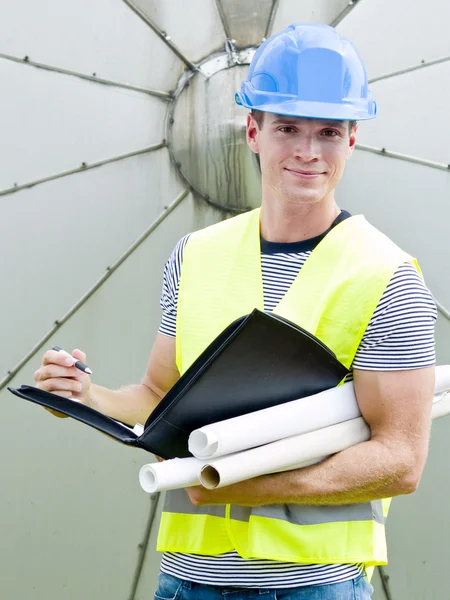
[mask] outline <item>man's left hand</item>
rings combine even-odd
[[[197,486],[186,488],[186,491],[193,505],[198,506],[232,504],[243,506],[258,506],[271,503],[269,495],[268,481],[273,476],[262,476],[213,490],[209,490],[201,486]]]

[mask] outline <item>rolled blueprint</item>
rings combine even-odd
[[[262,475],[301,467],[314,462],[319,462],[329,456],[352,446],[370,439],[370,430],[363,418],[359,417],[345,422],[315,431],[275,442],[232,455],[214,459],[203,466],[200,475],[200,481],[203,486],[209,489],[215,489]],[[432,410],[432,419],[439,418],[450,413],[450,392],[443,392],[436,395]]]
[[[199,460],[192,458],[175,459],[143,466],[139,475],[141,485],[148,493],[185,487],[202,483],[209,487],[219,487],[266,473],[284,471],[304,467],[322,461],[330,455],[367,439],[367,426],[362,419],[356,418],[357,424],[351,423],[352,419],[342,422],[340,428],[332,428],[340,422],[331,422],[328,427],[304,434],[296,435],[295,451],[304,447],[306,452],[299,452],[280,464],[278,459],[273,462],[277,452],[275,443],[250,450],[248,444],[254,443],[255,433],[252,426],[245,440],[244,451],[221,459]],[[433,419],[450,414],[450,394],[445,394],[450,388],[450,365],[436,367],[436,377],[434,403],[432,414]],[[275,426],[284,427],[285,421],[289,421],[286,427],[291,427],[292,418],[291,409],[294,404],[304,402],[308,398],[248,415],[253,420],[264,414],[272,426],[270,435],[277,439],[279,432],[274,430]],[[334,397],[346,401],[340,395],[345,388],[345,398],[354,398],[353,385],[349,383],[310,398],[317,399],[324,394],[328,396],[338,394]],[[228,437],[235,438],[237,429],[230,428],[227,424],[239,422],[243,416],[210,426],[228,428]],[[307,421],[308,415],[296,421],[295,432],[311,426]],[[243,476],[236,477],[245,461],[246,466],[249,455],[253,463]],[[226,481],[224,469],[233,464],[237,465],[235,473]],[[276,423],[271,415],[276,411],[285,416]],[[354,411],[354,406],[343,408],[347,415]],[[337,413],[334,405],[328,419]],[[291,443],[289,438],[279,441],[287,444]],[[348,393],[348,387],[352,388],[350,397]],[[345,413],[339,411],[339,419]],[[316,412],[321,404],[316,404]],[[270,455],[264,459],[266,451]],[[289,410],[287,418],[285,409]]]
[[[310,432],[361,416],[354,392],[354,385],[350,382],[338,387],[330,389],[318,394],[209,425],[203,427],[192,432],[189,438],[189,451],[198,458],[205,459],[218,457],[262,445],[292,436]],[[289,412],[288,416],[286,410],[288,406]]]
[[[144,491],[148,493],[187,487],[200,484],[199,477],[200,471],[205,462],[192,457],[181,459],[177,458],[161,462],[152,463],[142,466],[139,472],[139,482]]]
[[[247,450],[231,456],[226,456],[214,459],[205,464],[201,470],[200,481],[203,486],[209,489],[214,489],[261,475],[275,472],[280,470],[285,471],[311,464],[326,456],[336,453],[363,441],[370,439],[370,430],[363,418],[359,417],[335,425],[274,442],[260,447]]]
[[[206,426],[192,432],[189,438],[189,450],[196,457],[203,460],[223,456],[270,443],[275,441],[310,432],[353,419],[361,416],[354,392],[353,383],[350,382],[315,395]],[[450,389],[450,364],[436,367],[435,395]],[[286,413],[287,406],[290,411]]]

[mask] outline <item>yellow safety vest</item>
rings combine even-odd
[[[242,557],[311,564],[363,563],[368,567],[387,563],[384,525],[390,500],[335,506],[316,506],[300,504],[244,507],[234,505],[193,507],[184,489],[167,492],[156,549],[163,551],[216,555],[235,549]],[[353,216],[337,224],[315,248],[286,294],[274,311],[314,334],[328,346],[345,366],[349,368],[374,311],[387,285],[397,268],[404,262],[417,262],[360,216]],[[259,227],[259,208],[191,234],[184,251],[177,311],[176,353],[179,372],[183,374],[211,341],[236,318],[249,313],[255,308],[264,310]]]

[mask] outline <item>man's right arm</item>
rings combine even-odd
[[[161,334],[157,334],[144,377],[140,384],[127,386],[117,390],[113,390],[91,383],[90,377],[73,366],[66,365],[67,355],[51,350],[44,354],[42,365],[34,374],[37,387],[64,397],[77,400],[115,419],[131,425],[138,423],[144,424],[150,414],[167,392],[180,377],[175,360],[175,338]],[[73,350],[73,364],[77,359],[87,362],[84,353],[79,350]]]

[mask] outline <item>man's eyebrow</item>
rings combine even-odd
[[[299,122],[297,118],[286,116],[279,116],[272,121],[273,124],[285,123],[290,124],[298,124]]]
[[[324,120],[323,123],[325,126],[332,127],[337,127],[346,128],[347,126],[347,122],[343,120]]]
[[[280,115],[272,121],[272,124],[276,125],[281,123],[291,125],[298,125],[302,123],[298,119],[293,117],[285,116]],[[323,127],[335,127],[346,128],[346,122],[343,120],[331,120],[313,119],[316,121]]]

